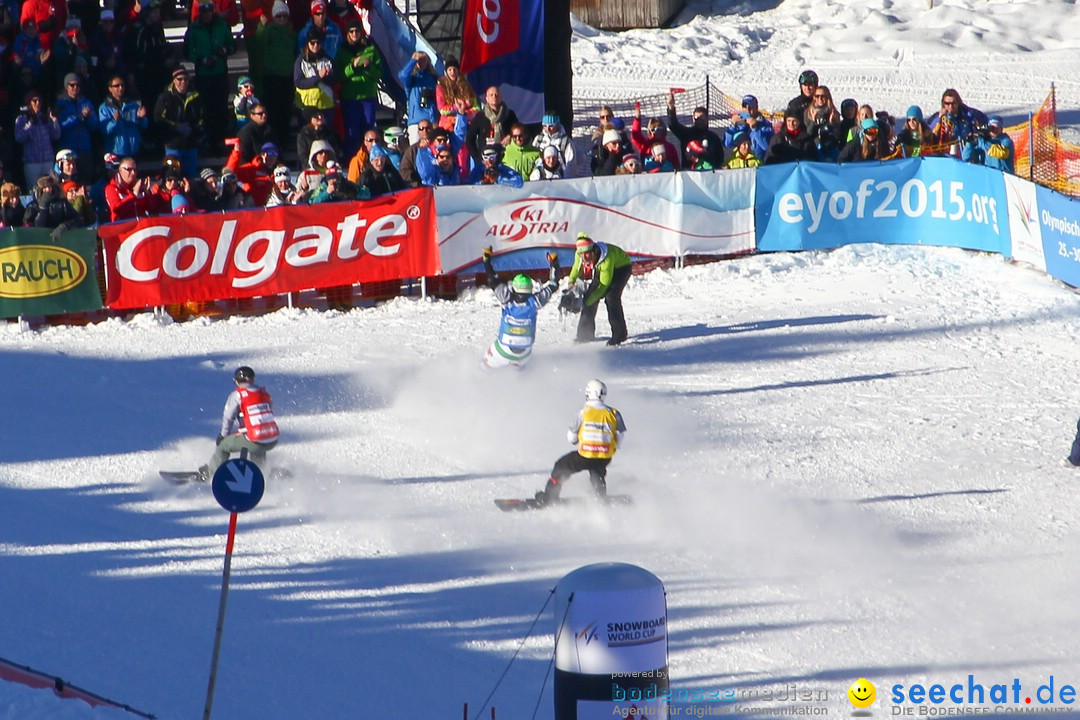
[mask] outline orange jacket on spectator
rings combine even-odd
[[[251,196],[256,206],[264,207],[273,189],[272,168],[267,168],[264,164],[261,155],[257,155],[250,161],[246,163],[241,163],[239,150],[234,147],[227,161],[226,167],[234,172],[242,189]]]
[[[350,160],[347,171],[347,179],[354,184],[358,183],[361,176],[368,161],[368,151],[365,145],[362,144],[360,148],[354,156]]]

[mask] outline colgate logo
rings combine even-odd
[[[318,225],[301,226],[290,230],[259,230],[235,239],[237,220],[223,221],[215,244],[203,237],[193,236],[170,240],[173,228],[166,225],[151,225],[133,233],[120,244],[116,257],[117,270],[123,279],[147,283],[157,281],[161,274],[177,280],[190,279],[202,274],[234,276],[230,284],[235,288],[254,287],[274,276],[282,261],[295,269],[330,262],[333,256],[345,262],[357,258],[362,251],[373,256],[385,257],[397,254],[401,248],[401,242],[391,242],[406,237],[408,230],[406,218],[395,213],[378,218],[368,225],[369,220],[352,213],[334,227]],[[361,247],[355,246],[362,230]],[[158,239],[168,241],[161,249]]]
[[[532,234],[553,234],[569,232],[568,221],[562,220],[551,220],[545,219],[545,212],[542,208],[538,208],[528,205],[523,205],[512,211],[509,215],[509,222],[492,224],[484,236],[497,238],[503,242],[517,242]]]
[[[501,14],[502,8],[501,0],[481,0],[481,11],[476,16],[476,24],[477,32],[481,40],[487,44],[494,44],[498,38],[500,29],[499,20]],[[491,28],[490,33],[485,26],[485,20],[489,21]]]

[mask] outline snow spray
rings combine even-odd
[[[635,714],[663,720],[667,715],[668,680],[666,595],[661,580],[643,568],[623,563],[601,563],[581,567],[560,580],[556,588],[555,617],[556,621],[554,694],[555,720],[609,720],[616,712],[635,707]]]

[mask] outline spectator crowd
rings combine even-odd
[[[796,161],[853,162],[942,154],[1012,172],[1014,150],[1001,121],[965,104],[954,88],[943,92],[940,107],[929,114],[913,104],[900,120],[850,98],[836,102],[811,69],[798,76],[799,94],[789,102],[778,124],[762,113],[755,95],[743,96],[740,111],[718,121],[723,133],[714,132],[708,110],[698,106],[684,125],[670,94],[666,118],[616,117],[609,107],[602,107],[586,153],[578,154],[558,115],[546,112],[538,125],[522,123],[496,87],[473,88],[454,57],[445,57],[441,77],[427,54],[417,51],[393,78],[371,35],[368,0],[194,0],[182,43],[168,43],[162,14],[188,11],[147,0],[0,0],[0,185],[0,227],[37,226],[55,231],[154,214],[175,214],[368,199],[412,187],[493,184],[514,186],[592,173],[596,176],[741,168]],[[379,129],[380,88],[401,87],[404,121]],[[240,48],[247,51],[248,67],[233,67]],[[285,164],[286,147],[297,154],[293,168]],[[243,25],[240,38],[230,28]]]

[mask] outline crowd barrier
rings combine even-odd
[[[752,252],[819,250],[864,242],[948,246],[996,253],[1032,265],[1074,287],[1080,287],[1080,203],[1027,180],[948,158],[929,157],[878,163],[797,163],[751,169],[592,178],[526,184],[521,190],[494,186],[411,190],[371,201],[147,218],[102,226],[98,231],[71,231],[54,242],[45,230],[19,229],[0,234],[0,315],[6,318],[106,310],[115,312],[187,302],[240,301],[329,288],[427,278],[449,282],[481,272],[481,248],[493,246],[499,270],[540,270],[546,267],[545,254],[555,248],[568,267],[578,231],[623,246],[637,261],[705,256],[725,257]]]

